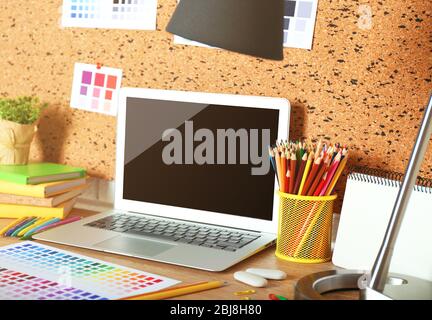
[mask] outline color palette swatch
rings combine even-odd
[[[284,46],[289,47],[307,49],[312,49],[312,44],[316,18],[318,4],[318,0],[285,0],[284,13]]]
[[[77,63],[75,64],[71,100],[71,107],[88,111],[92,111],[115,116],[117,114],[119,90],[121,86],[122,70],[118,69],[104,67],[98,68],[96,65]]]
[[[37,243],[28,241],[22,242],[0,248],[0,299],[25,300],[98,300],[117,299],[135,295],[157,291],[179,283],[179,281],[153,274],[109,263]]]
[[[123,29],[156,30],[157,0],[64,0],[63,3],[62,27],[69,27],[98,28]]]

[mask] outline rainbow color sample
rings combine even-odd
[[[26,241],[0,248],[0,299],[25,300],[95,300],[118,299],[126,297],[160,290],[178,283],[180,281],[109,263],[70,252],[29,241]]]

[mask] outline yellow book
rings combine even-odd
[[[64,193],[56,195],[52,197],[45,198],[24,196],[18,195],[0,193],[0,203],[7,204],[11,204],[31,206],[50,207],[56,207],[62,203],[77,197],[81,195],[85,190],[86,185],[80,186]]]
[[[86,178],[80,178],[73,180],[68,180],[46,183],[39,184],[35,185],[28,185],[13,183],[12,182],[0,181],[0,193],[34,197],[44,198],[51,197],[55,195],[69,191],[79,186],[82,186],[86,184]]]
[[[69,214],[73,207],[77,199],[73,199],[63,203],[57,207],[42,207],[22,205],[8,204],[0,204],[0,218],[17,218],[33,216],[36,217],[48,217],[59,218],[63,219]]]

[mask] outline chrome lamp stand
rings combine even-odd
[[[405,275],[389,274],[389,268],[395,244],[420,168],[432,134],[432,95],[425,112],[403,181],[398,193],[383,241],[370,274],[365,274],[358,271],[334,270],[317,273],[305,277],[299,280],[295,288],[295,299],[325,299],[323,293],[337,290],[360,289],[360,298],[366,300],[394,300],[421,299],[432,300],[432,282],[425,280]],[[429,247],[429,244],[422,244]]]

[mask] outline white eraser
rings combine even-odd
[[[246,272],[262,277],[266,279],[278,280],[282,280],[286,278],[287,274],[281,270],[273,269],[254,268],[250,268],[246,270]]]
[[[234,278],[238,281],[242,282],[251,286],[258,287],[263,287],[267,285],[267,280],[262,277],[243,271],[239,271],[234,273]]]

